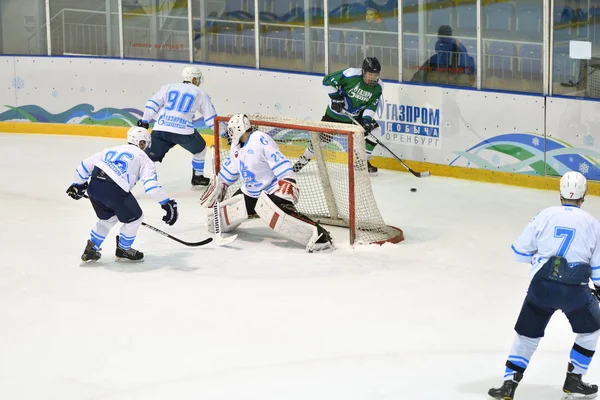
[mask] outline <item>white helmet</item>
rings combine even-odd
[[[201,83],[203,82],[203,78],[202,73],[199,67],[192,65],[185,67],[182,72],[182,76],[185,82],[192,82],[193,78],[197,78],[198,82]]]
[[[571,171],[566,173],[561,177],[560,182],[560,194],[562,199],[569,200],[574,200],[583,199],[586,193],[587,189],[587,181],[583,174],[575,171]]]
[[[240,137],[252,127],[249,118],[245,114],[239,113],[234,115],[229,119],[228,124],[227,131],[230,138],[233,144],[239,142]]]
[[[139,146],[140,141],[145,141],[146,144],[144,149],[150,147],[151,141],[151,136],[148,130],[142,127],[134,126],[129,129],[127,133],[127,142],[134,145]]]

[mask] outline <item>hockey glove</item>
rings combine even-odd
[[[369,135],[371,132],[379,126],[377,122],[371,118],[367,118],[369,119],[364,119],[361,121],[361,125],[362,125],[365,131],[365,136]]]
[[[300,192],[299,188],[297,185],[295,180],[291,178],[282,178],[284,179],[279,179],[278,184],[278,188],[274,194],[278,197],[284,200],[291,202],[292,204],[296,204],[299,198]]]
[[[84,195],[86,191],[88,186],[88,182],[84,182],[83,184],[78,184],[74,183],[67,189],[66,193],[72,198],[76,200],[77,200],[81,199]]]
[[[149,123],[147,121],[139,120],[137,122],[137,126],[140,127],[142,127],[146,129],[149,129]]]
[[[169,225],[173,225],[177,221],[178,217],[177,203],[172,199],[171,199],[166,203],[161,205],[161,209],[165,210],[165,215],[162,219],[165,223]]]
[[[338,113],[341,113],[344,109],[346,105],[345,101],[342,97],[338,96],[333,96],[335,97],[331,97],[331,104],[330,106],[332,110]]]
[[[213,178],[210,184],[204,193],[200,200],[201,205],[208,208],[212,208],[217,203],[221,201],[225,196],[228,186],[222,181],[218,175],[213,177]]]
[[[591,289],[592,293],[597,299],[600,303],[600,287],[594,285],[594,287],[595,288]]]

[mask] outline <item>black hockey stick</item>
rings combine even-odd
[[[165,232],[155,227],[144,222],[142,222],[142,226],[144,226],[156,232],[157,233],[186,246],[193,247],[203,246],[212,242],[214,238],[210,237],[199,242],[188,242],[184,241]],[[82,196],[89,199],[89,196],[87,194],[83,194]]]
[[[385,145],[379,140],[376,137],[372,136],[370,137],[375,140],[378,145],[379,145],[389,152],[394,158],[400,162],[402,166],[408,170],[411,174],[418,178],[427,177],[431,176],[430,172],[428,171],[419,172],[415,171],[411,168],[400,158]],[[362,125],[350,114],[345,110],[342,112],[353,121],[352,122],[358,126],[362,127]]]
[[[211,243],[213,240],[212,236],[208,238],[199,242],[187,242],[177,238],[155,227],[144,222],[142,222],[142,226],[144,226],[156,232],[157,233],[186,246],[193,247],[202,246]]]

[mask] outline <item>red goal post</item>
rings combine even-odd
[[[402,230],[385,224],[380,214],[373,194],[367,169],[364,135],[364,130],[359,126],[336,123],[304,120],[280,116],[248,115],[254,128],[264,132],[273,138],[278,145],[282,154],[294,164],[311,143],[315,156],[304,168],[295,174],[300,191],[300,198],[296,206],[299,212],[322,224],[340,226],[349,228],[349,243],[398,243],[404,239]],[[226,124],[231,116],[216,116],[214,128],[214,162],[215,174],[220,170],[221,164],[229,155],[230,147],[226,138]],[[226,194],[229,198],[241,185],[241,178],[237,183],[231,186]]]

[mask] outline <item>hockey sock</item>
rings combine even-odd
[[[577,334],[576,340],[570,353],[570,361],[574,368],[573,373],[584,375],[587,371],[595,351],[590,349],[595,349],[600,335],[600,331],[596,331],[592,333],[582,334]]]
[[[90,239],[94,244],[94,249],[98,251],[110,230],[117,222],[118,220],[116,216],[114,216],[107,220],[100,220],[97,222],[95,227],[91,230],[90,235]]]
[[[532,356],[536,350],[541,338],[531,338],[518,334],[515,338],[514,342],[506,363],[506,367],[504,377],[505,380],[514,380],[514,376],[518,373],[523,373],[527,367]]]
[[[122,249],[126,250],[130,249],[136,237],[138,231],[143,219],[139,217],[138,219],[129,223],[126,223],[121,227],[119,237],[119,245]]]
[[[373,151],[377,144],[372,142],[367,138],[366,141],[366,150],[367,158],[370,159]]]
[[[206,146],[201,152],[193,155],[192,162],[192,166],[194,170],[194,175],[203,175],[205,162],[206,148]]]

